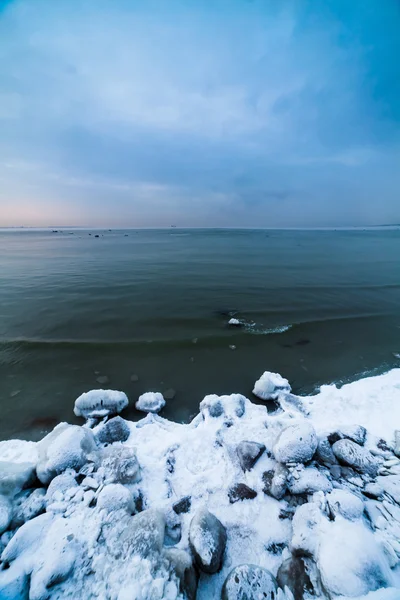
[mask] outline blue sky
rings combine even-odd
[[[400,222],[400,3],[395,0],[162,0],[20,0],[0,2],[0,225],[170,226],[239,226],[254,227],[367,225]]]

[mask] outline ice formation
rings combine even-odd
[[[279,376],[261,378],[267,397],[278,393],[280,408],[273,413],[240,395],[204,397],[198,414],[190,424],[176,424],[151,413],[136,423],[113,416],[117,411],[109,405],[101,421],[95,393],[78,408],[87,421],[83,426],[60,424],[39,443],[12,440],[0,443],[0,600],[31,600],[93,598],[116,600],[174,600],[179,599],[268,600],[400,600],[400,484],[399,433],[394,430],[400,419],[400,368],[378,377],[361,380],[340,388],[325,385],[317,396],[293,397],[288,383]]]
[[[141,395],[135,405],[138,410],[145,412],[158,413],[165,405],[165,400],[162,394],[158,392],[148,392]]]

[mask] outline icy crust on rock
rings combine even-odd
[[[145,412],[158,413],[166,404],[165,400],[163,396],[160,392],[148,392],[141,395],[135,405],[138,410]]]
[[[275,400],[283,393],[290,393],[291,387],[287,379],[283,378],[280,374],[271,372],[265,371],[258,381],[254,384],[253,393],[254,395],[263,400]]]
[[[245,596],[250,600],[270,598],[276,600],[350,600],[400,600],[400,461],[395,452],[395,425],[400,422],[400,369],[381,377],[363,380],[329,392],[330,407],[325,406],[327,389],[313,397],[299,398],[281,390],[280,398],[290,395],[290,409],[284,410],[285,400],[274,414],[240,395],[208,396],[200,403],[200,412],[190,424],[176,424],[151,413],[137,423],[118,420],[106,430],[107,420],[94,426],[91,411],[85,413],[90,422],[82,427],[61,423],[38,444],[13,441],[0,443],[0,461],[8,464],[0,479],[0,598],[37,600],[94,597],[114,600],[237,599]],[[382,411],[391,411],[391,416],[379,424]],[[232,503],[232,490],[245,490],[247,494],[239,494]],[[360,415],[355,411],[360,394]],[[349,422],[344,417],[349,402]]]
[[[128,399],[125,393],[123,392],[112,390],[92,390],[83,394],[76,399],[74,409],[75,415],[84,417],[85,418],[102,418],[108,416],[113,416],[121,412],[128,404]]]

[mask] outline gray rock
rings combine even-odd
[[[372,477],[376,477],[379,467],[379,463],[369,451],[349,439],[341,439],[333,444],[332,448],[335,455],[339,462],[352,468],[361,473],[370,475]]]
[[[333,452],[330,444],[327,437],[320,439],[318,445],[315,456],[315,459],[319,462],[329,466],[332,465],[338,465],[337,460]]]
[[[164,399],[167,400],[173,400],[176,395],[176,391],[172,388],[168,388],[163,394]]]
[[[227,537],[226,529],[218,519],[205,508],[198,510],[190,523],[189,534],[189,542],[191,550],[194,556],[195,562],[199,569],[206,573],[210,574],[217,573],[221,568],[226,545]]]
[[[229,489],[228,494],[229,500],[231,504],[247,499],[253,499],[257,496],[257,492],[249,487],[243,483],[238,483]]]
[[[264,600],[275,600],[278,588],[276,579],[268,570],[258,566],[249,564],[244,564],[235,567],[228,575],[223,586],[221,596],[221,600],[258,600],[261,598]]]
[[[238,444],[236,451],[239,459],[240,465],[244,471],[248,471],[252,469],[255,464],[262,455],[266,449],[265,445],[250,441],[243,441]]]
[[[12,505],[9,499],[4,496],[0,496],[0,535],[4,533],[8,528],[11,522],[13,510]]]
[[[0,494],[12,496],[19,492],[33,483],[36,477],[35,469],[35,465],[31,463],[18,463],[6,461],[0,461]]]
[[[297,477],[291,475],[288,479],[288,488],[291,493],[296,495],[307,494],[312,494],[319,491],[326,493],[332,491],[332,485],[326,475],[314,467],[308,467],[297,473],[296,472]]]
[[[101,426],[96,436],[99,442],[105,444],[111,444],[115,442],[125,442],[129,438],[130,434],[130,429],[127,423],[124,419],[119,416],[116,416],[108,421],[108,422]]]
[[[287,477],[289,472],[287,468],[283,465],[278,464],[275,470],[271,470],[264,473],[262,478],[264,486],[263,488],[263,492],[277,499],[282,499],[286,492],[287,488]]]
[[[333,445],[333,444],[341,439],[349,439],[362,446],[365,442],[367,432],[365,428],[357,425],[351,426],[345,426],[338,430],[330,434],[328,437],[329,442]]]
[[[190,496],[186,496],[174,504],[172,508],[177,515],[189,512],[191,507],[191,498]]]
[[[274,454],[277,461],[285,464],[290,463],[304,463],[310,461],[316,451],[318,444],[318,440],[314,428],[310,422],[305,419],[302,419],[287,427],[280,434],[274,446]]]
[[[277,574],[277,582],[282,589],[288,588],[291,592],[293,594],[294,600],[304,600],[304,596],[305,592],[312,592],[313,588],[305,567],[304,561],[299,557],[294,557],[294,556],[285,560],[280,567]]]
[[[34,518],[44,512],[46,507],[46,490],[43,488],[36,488],[38,489],[23,490],[14,500],[14,510],[11,525],[13,529],[20,527],[26,522]]]

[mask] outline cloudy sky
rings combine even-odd
[[[400,222],[400,3],[396,0],[69,0],[0,0],[0,225],[179,226],[239,226],[254,227],[367,225]]]

